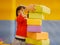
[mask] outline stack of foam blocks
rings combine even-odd
[[[42,18],[44,14],[43,13],[47,12],[47,13],[51,13],[45,10],[45,12],[44,12],[43,7],[44,6],[38,5],[35,6],[35,11],[33,12],[29,12],[29,17],[27,21],[27,25],[28,23],[27,28],[27,36],[26,41],[27,45],[50,45],[50,40],[49,39],[48,32],[42,32],[42,19],[45,19],[43,18]]]

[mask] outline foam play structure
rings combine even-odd
[[[50,9],[45,6],[41,5],[36,5],[34,8],[36,9],[34,11],[30,11],[29,13],[29,17],[27,21],[27,25],[28,23],[27,28],[27,36],[26,41],[27,45],[50,45],[49,33],[47,32],[42,32],[42,20],[45,18],[42,18],[42,15],[47,14],[49,15],[50,13]]]

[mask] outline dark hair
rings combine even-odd
[[[16,12],[16,16],[18,16],[18,11],[22,9],[21,8],[25,9],[25,6],[19,6],[18,8],[17,6]]]

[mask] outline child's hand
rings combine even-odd
[[[34,12],[35,10],[34,6],[35,8],[35,4],[32,4],[28,6],[28,10]]]
[[[27,19],[27,15],[23,15],[24,18]]]

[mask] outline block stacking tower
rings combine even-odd
[[[51,13],[47,10],[48,9],[41,5],[36,5],[35,7],[35,11],[33,12],[29,12],[29,17],[27,21],[28,26],[27,27],[27,36],[26,41],[27,45],[49,45],[50,44],[49,35],[48,37],[48,32],[42,32],[42,21],[43,17],[42,16],[46,13]]]

